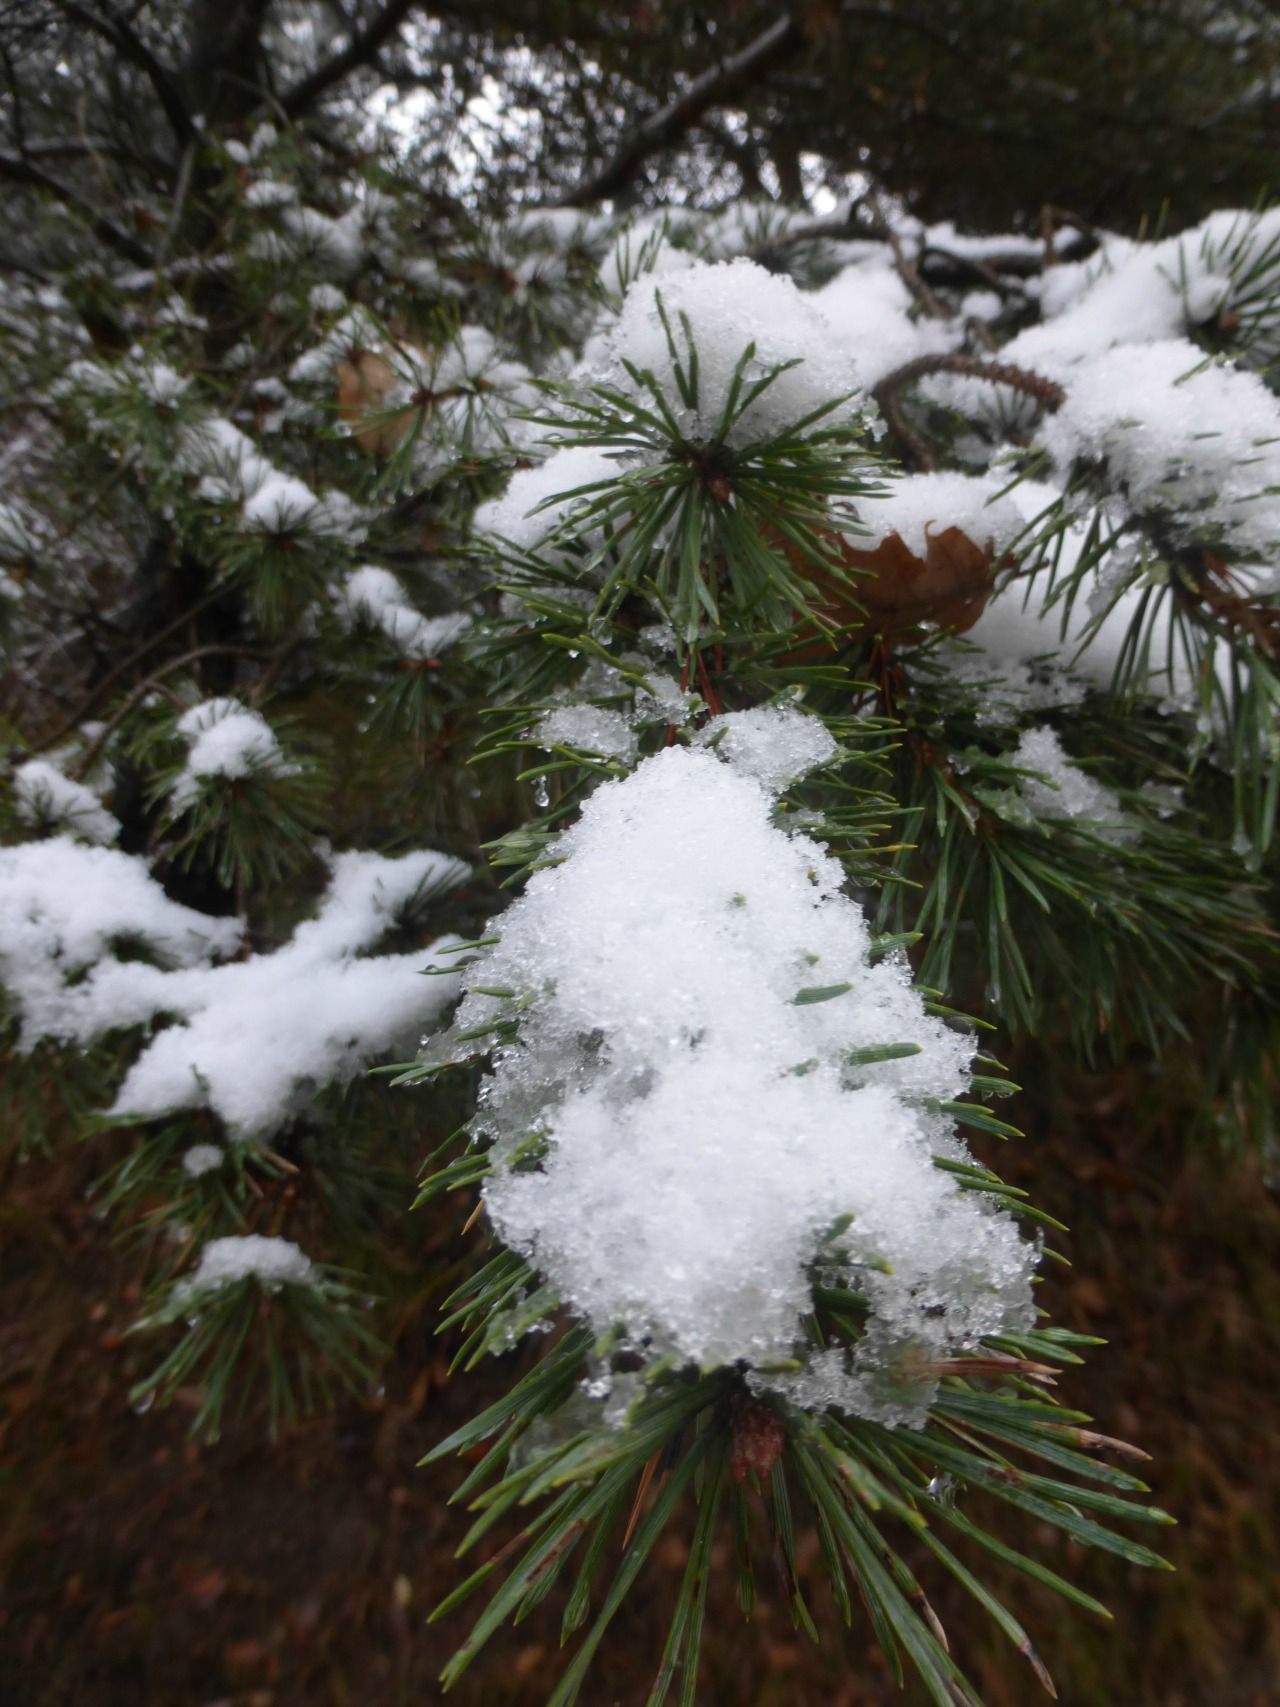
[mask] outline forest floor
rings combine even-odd
[[[133,1266],[86,1200],[90,1146],[9,1166],[0,1188],[0,1707],[399,1707],[439,1699],[438,1670],[468,1628],[465,1610],[431,1626],[425,1614],[455,1581],[464,1514],[445,1502],[461,1475],[455,1462],[416,1467],[434,1442],[500,1392],[510,1373],[499,1364],[450,1380],[427,1296],[401,1312],[380,1394],[268,1443],[253,1420],[227,1427],[216,1445],[195,1444],[183,1406],[137,1416],[126,1398],[144,1355],[122,1331],[138,1301]],[[1280,1203],[1254,1160],[1189,1149],[1170,1088],[1146,1066],[1088,1077],[1020,1109],[1029,1137],[1001,1152],[1002,1171],[1073,1228],[1070,1268],[1047,1275],[1044,1300],[1066,1325],[1107,1336],[1085,1375],[1062,1386],[1067,1403],[1088,1401],[1099,1427],[1147,1446],[1156,1501],[1180,1518],[1160,1539],[1177,1572],[1148,1574],[1066,1544],[1051,1530],[1025,1535],[1034,1551],[1112,1606],[1114,1625],[1075,1613],[1023,1579],[1005,1585],[1069,1707],[1280,1707]],[[726,1545],[713,1584],[699,1700],[711,1707],[877,1707],[903,1698],[863,1628],[843,1632],[819,1592],[814,1601],[828,1640],[818,1650],[793,1629],[783,1597],[763,1592],[753,1622],[743,1625]],[[582,1697],[583,1707],[642,1707],[651,1682],[684,1543],[673,1536],[617,1621]],[[541,1707],[558,1666],[558,1604],[495,1639],[451,1697],[458,1707]],[[1020,1707],[1042,1697],[1030,1672],[978,1610],[933,1580],[930,1592],[959,1660],[991,1707]],[[461,1257],[452,1203],[421,1228],[424,1264]]]

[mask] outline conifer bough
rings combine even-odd
[[[12,410],[0,520],[0,631],[11,672],[0,938],[16,1141],[35,1148],[57,1098],[120,1147],[100,1192],[149,1253],[144,1327],[166,1348],[135,1402],[201,1387],[200,1429],[257,1390],[278,1422],[376,1367],[377,1228],[401,1190],[389,1128],[449,1121],[449,1064],[491,1057],[464,1139],[432,1162],[423,1197],[479,1187],[494,1246],[444,1312],[460,1365],[544,1334],[503,1399],[436,1449],[481,1451],[458,1489],[490,1554],[444,1604],[497,1590],[447,1674],[451,1682],[499,1626],[555,1593],[577,1643],[554,1699],[567,1702],[666,1524],[683,1525],[689,1556],[653,1693],[692,1701],[714,1541],[727,1525],[742,1606],[756,1595],[755,1561],[776,1548],[797,1623],[812,1625],[795,1535],[810,1525],[836,1605],[945,1703],[972,1700],[917,1578],[930,1554],[1040,1669],[1025,1631],[980,1575],[986,1554],[1097,1610],[1088,1594],[1002,1539],[998,1503],[1126,1561],[1159,1564],[1128,1526],[1159,1522],[1121,1446],[1053,1394],[1078,1345],[1035,1311],[1034,1270],[1052,1257],[1057,1223],[967,1151],[959,1132],[1006,1138],[998,1036],[1037,1036],[1068,1061],[1139,1047],[1199,1071],[1206,1116],[1256,1134],[1274,1061],[1275,1019],[1262,1000],[1276,852],[1280,220],[1227,211],[1158,243],[1085,232],[979,240],[883,208],[874,234],[770,207],[609,215],[534,208],[497,220],[456,207],[424,237],[415,161],[319,170],[290,132],[209,122],[165,192],[127,170],[130,234],[38,171],[40,266],[3,275],[0,341]],[[454,1024],[401,1074],[440,1093],[397,1098],[361,1070],[409,1054],[466,987]],[[504,915],[489,870],[523,891]]]

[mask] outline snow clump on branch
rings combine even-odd
[[[718,435],[735,390],[735,378],[746,349],[754,344],[754,356],[742,369],[741,388],[724,435],[730,446],[739,447],[770,437],[825,408],[822,426],[845,422],[856,415],[857,405],[839,401],[861,391],[856,365],[810,297],[790,281],[744,258],[726,263],[698,264],[680,272],[641,276],[628,291],[610,341],[616,386],[636,389],[628,367],[653,374],[686,439],[708,442]],[[690,384],[696,375],[695,399],[684,403],[676,370],[677,359]],[[773,381],[743,407],[755,384],[779,368]],[[690,338],[696,353],[696,368],[690,365]]]
[[[174,1299],[193,1301],[200,1295],[215,1291],[252,1277],[270,1291],[277,1291],[285,1284],[306,1285],[313,1283],[315,1271],[311,1261],[295,1243],[280,1237],[252,1234],[218,1238],[203,1246],[196,1271],[175,1288]]]
[[[295,775],[299,767],[285,760],[273,730],[263,717],[232,698],[222,697],[200,702],[182,715],[176,725],[177,732],[188,742],[188,758],[170,793],[174,811],[185,810],[197,801],[202,786],[213,776],[236,781],[250,775]]]
[[[770,794],[830,755],[830,738],[799,710],[768,709],[726,719],[720,751],[670,747],[594,793],[558,846],[560,863],[537,873],[501,923],[501,943],[482,958],[455,1031],[472,1036],[523,1006],[519,1039],[499,1047],[481,1095],[477,1130],[492,1141],[494,1166],[484,1197],[498,1235],[536,1264],[555,1293],[603,1334],[619,1328],[642,1356],[702,1366],[749,1365],[753,1380],[813,1405],[833,1404],[891,1423],[921,1421],[935,1388],[937,1362],[991,1334],[1029,1327],[1036,1248],[1020,1238],[1015,1221],[934,1165],[934,1158],[967,1159],[949,1118],[936,1107],[964,1088],[972,1043],[926,1011],[901,957],[877,962],[862,909],[842,892],[843,869],[818,843],[773,825]],[[855,1351],[805,1362],[803,1327],[816,1281],[849,1289],[866,1301],[867,1332]]]

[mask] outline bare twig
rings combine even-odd
[[[84,5],[75,0],[58,0],[59,10],[112,45],[122,58],[141,70],[151,84],[163,112],[179,142],[185,146],[198,138],[195,127],[179,92],[176,78],[155,56],[136,33],[120,10],[108,0],[97,0],[97,5]]]
[[[873,395],[892,431],[907,448],[922,468],[930,469],[936,464],[931,450],[909,427],[900,407],[898,393],[931,373],[951,373],[1009,387],[1035,399],[1050,413],[1059,408],[1066,395],[1062,386],[1044,376],[1009,363],[988,361],[969,355],[940,353],[918,357],[885,375],[873,389]]]
[[[388,0],[381,11],[362,29],[354,32],[346,47],[317,66],[305,77],[280,97],[279,106],[288,119],[296,119],[309,109],[321,95],[361,66],[371,63],[381,48],[398,30],[418,0]]]
[[[240,645],[211,643],[194,648],[164,663],[133,687],[103,726],[84,753],[67,774],[75,780],[82,780],[91,770],[115,730],[141,698],[158,687],[165,678],[187,665],[207,656],[227,655],[260,659],[265,655],[261,650]]]
[[[764,78],[779,61],[800,47],[805,35],[799,19],[785,13],[740,52],[726,57],[691,83],[685,91],[639,125],[602,169],[585,178],[556,205],[567,207],[582,207],[613,195],[627,186],[650,155],[670,144],[696,125],[706,112],[730,100]]]
[[[945,320],[953,319],[953,310],[941,300],[923,277],[916,264],[907,254],[901,240],[883,211],[877,194],[871,190],[864,198],[864,204],[879,236],[890,246],[899,274],[911,294],[932,317]]]

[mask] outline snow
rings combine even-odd
[[[292,202],[286,205],[267,204],[277,213],[279,229],[259,231],[247,245],[249,255],[267,264],[296,266],[300,262],[308,263],[340,280],[350,279],[359,269],[365,254],[366,234],[363,210],[357,204],[335,219],[314,208]]]
[[[252,1234],[218,1238],[203,1246],[196,1272],[178,1283],[174,1290],[174,1298],[198,1303],[201,1296],[251,1278],[273,1293],[286,1285],[309,1285],[314,1283],[315,1271],[312,1263],[295,1243],[279,1237]]]
[[[867,533],[849,533],[852,544],[865,549],[895,532],[914,555],[922,559],[927,555],[929,535],[955,527],[981,546],[989,543],[998,555],[1027,525],[1017,503],[1000,495],[1007,481],[952,472],[905,474],[887,483],[881,493],[857,499],[857,515]]]
[[[244,501],[241,512],[241,524],[244,529],[280,535],[295,532],[307,524],[319,506],[318,498],[302,480],[273,469],[253,494]]]
[[[954,351],[963,340],[963,323],[928,317],[913,318],[914,300],[896,267],[887,259],[879,257],[848,267],[812,294],[811,298],[854,363],[860,384],[869,390],[893,370],[922,355]]]
[[[19,818],[26,824],[40,828],[55,827],[87,842],[106,844],[115,841],[120,831],[120,823],[102,804],[95,793],[84,784],[69,778],[55,765],[46,760],[32,759],[20,766],[14,774],[15,802]]]
[[[271,178],[263,177],[250,184],[245,190],[243,199],[246,206],[255,209],[276,208],[296,203],[297,193],[293,186]]]
[[[175,728],[190,746],[185,766],[175,782],[170,795],[173,811],[185,811],[198,799],[203,782],[212,776],[236,780],[251,775],[294,775],[299,768],[285,760],[273,731],[263,716],[231,698],[221,697],[197,703],[180,717]]]
[[[1127,509],[1137,515],[1157,508],[1181,519],[1183,527],[1211,525],[1226,532],[1231,550],[1274,554],[1280,533],[1280,405],[1259,376],[1208,362],[1199,348],[1180,338],[1110,349],[1072,372],[1062,407],[1042,425],[1039,437],[1064,478],[1078,459],[1106,458],[1111,484],[1124,492]]]
[[[1199,685],[1181,649],[1171,646],[1171,621],[1168,601],[1144,614],[1142,606],[1149,584],[1139,575],[1129,585],[1111,585],[1118,555],[1113,551],[1100,567],[1082,576],[1080,594],[1069,608],[1053,591],[1071,580],[1086,542],[1085,526],[1075,522],[1064,528],[1055,578],[1043,569],[1033,575],[1016,576],[997,590],[964,639],[981,650],[949,660],[956,674],[974,680],[993,675],[1001,679],[1000,694],[1006,703],[1034,710],[1075,703],[1087,689],[1109,690],[1124,656],[1126,636],[1140,616],[1151,632],[1145,689],[1159,704],[1171,709],[1194,710],[1199,707]],[[1027,523],[1029,541],[1043,529],[1034,525],[1065,496],[1061,489],[1026,479],[1008,494]],[[987,720],[999,714],[995,701],[988,697]],[[1225,649],[1219,659],[1220,674],[1226,671]]]
[[[457,981],[436,955],[453,939],[399,955],[367,954],[421,891],[454,886],[467,875],[460,861],[425,850],[395,859],[359,851],[338,855],[333,862],[331,883],[315,917],[299,926],[286,946],[229,965],[168,973],[140,964],[104,964],[89,977],[85,1001],[87,1023],[142,1024],[163,1013],[177,1020],[152,1038],[120,1087],[111,1112],[141,1118],[157,1118],[180,1108],[209,1107],[236,1133],[258,1137],[275,1131],[311,1102],[317,1086],[348,1080],[372,1057],[394,1046],[408,1046],[456,993]]]
[[[1033,815],[1040,818],[1064,818],[1116,823],[1123,815],[1118,799],[1113,792],[1090,776],[1067,756],[1056,733],[1045,725],[1025,730],[1016,749],[1007,757],[1013,765],[1036,774],[1020,780],[1019,792]]]
[[[343,292],[330,283],[321,283],[312,287],[308,293],[308,305],[317,314],[341,314],[347,305],[347,300]]]
[[[581,489],[617,480],[626,469],[617,456],[595,446],[567,446],[553,452],[544,462],[515,472],[503,494],[477,507],[471,522],[476,533],[491,535],[531,554],[543,546],[550,535],[597,495]]]
[[[334,324],[317,344],[297,357],[290,366],[288,378],[295,384],[324,387],[332,385],[338,363],[351,360],[363,353],[381,349],[386,343],[386,334],[367,309],[357,305]],[[319,311],[328,311],[330,298],[319,304],[314,302],[314,291],[312,306]],[[344,305],[339,295],[338,308]],[[318,287],[330,291],[333,286]]]
[[[557,847],[562,862],[535,874],[474,974],[477,984],[530,998],[518,1042],[498,1048],[481,1094],[477,1127],[495,1146],[484,1198],[498,1236],[533,1260],[554,1292],[602,1333],[621,1325],[636,1352],[706,1367],[746,1361],[760,1382],[803,1396],[816,1365],[791,1378],[774,1367],[802,1353],[802,1320],[811,1308],[810,1264],[868,1299],[869,1333],[855,1356],[819,1370],[826,1402],[890,1422],[921,1419],[933,1391],[929,1360],[1031,1322],[1030,1281],[1037,1254],[1012,1221],[933,1166],[933,1154],[964,1155],[950,1123],[927,1106],[962,1090],[972,1045],[925,1012],[901,958],[870,964],[870,934],[860,907],[842,893],[842,867],[816,843],[773,827],[770,796],[752,776],[710,752],[671,747],[595,792]],[[750,760],[797,741],[796,712],[736,726]],[[510,1002],[477,989],[464,1000],[455,1030],[466,1033],[511,1014]],[[884,1044],[915,1045],[917,1054],[859,1066],[850,1052]],[[537,1168],[509,1165],[532,1134],[546,1144]]]
[[[558,706],[544,715],[535,726],[532,738],[545,749],[562,746],[628,762],[634,758],[637,738],[631,725],[621,713],[583,703]]]
[[[332,489],[319,498],[303,481],[279,471],[245,434],[223,417],[208,415],[184,427],[177,442],[176,461],[180,470],[197,477],[196,495],[208,503],[241,505],[240,524],[245,530],[274,534],[292,533],[304,528],[308,533],[356,544],[366,531],[365,515],[343,492]]]
[[[719,431],[738,365],[749,345],[754,344],[756,353],[744,372],[747,385],[781,364],[796,362],[735,417],[725,436],[729,444],[739,447],[767,437],[860,388],[859,376],[851,355],[837,341],[818,307],[790,281],[744,259],[721,263],[702,263],[662,277],[642,276],[629,289],[610,339],[613,384],[631,392],[637,388],[623,364],[653,372],[684,435],[694,441],[710,441]],[[659,294],[680,362],[688,369],[688,346],[680,317],[687,316],[698,355],[696,404],[682,403],[671,352],[658,309]],[[855,413],[847,404],[826,418],[828,425]]]
[[[147,401],[160,411],[172,408],[189,388],[190,381],[162,360],[148,356],[136,345],[130,349],[125,358],[110,366],[83,358],[69,364],[62,379],[54,386],[54,395],[61,396],[78,389],[92,396],[119,397],[134,389]]]
[[[60,839],[0,849],[0,980],[21,1016],[23,1049],[45,1035],[84,1044],[117,1030],[169,1021],[149,1038],[118,1091],[111,1113],[147,1120],[181,1108],[209,1107],[236,1134],[269,1135],[310,1103],[318,1086],[350,1079],[370,1057],[413,1041],[457,991],[448,956],[439,976],[423,977],[448,939],[430,948],[377,956],[368,953],[420,896],[461,883],[468,869],[452,857],[425,850],[395,858],[353,851],[333,857],[330,884],[315,917],[302,923],[282,948],[223,965],[206,964],[213,955],[232,953],[240,946],[241,921],[211,919],[169,901],[137,858]],[[117,941],[143,939],[168,965],[114,957]]]
[[[1258,215],[1229,209],[1212,214],[1189,232],[1152,244],[1104,234],[1100,253],[1081,262],[1058,265],[1045,274],[1039,296],[1043,322],[1024,331],[1006,346],[1004,358],[1032,366],[1091,357],[1121,344],[1157,342],[1179,337],[1232,304],[1235,292],[1232,273],[1246,273],[1280,236],[1280,210],[1272,209]]]
[[[612,298],[622,297],[633,282],[645,274],[657,279],[685,270],[695,264],[696,258],[689,250],[676,247],[669,242],[660,226],[646,231],[626,230],[619,237],[599,270],[598,278],[601,289]]]
[[[177,456],[178,468],[200,478],[200,495],[211,501],[240,501],[258,490],[273,473],[272,465],[245,434],[223,417],[210,415],[188,426],[180,439]]]
[[[212,918],[171,901],[140,859],[109,848],[85,845],[65,836],[0,849],[0,981],[21,1022],[20,1046],[27,1050],[42,1036],[87,1040],[96,1028],[83,1025],[89,981],[67,982],[86,969],[112,966],[116,944],[140,941],[166,963],[186,968],[240,946],[241,921]],[[99,1030],[110,1029],[111,1016],[106,1012]]]
[[[340,620],[350,629],[362,620],[380,628],[401,656],[417,660],[436,658],[458,639],[471,625],[472,619],[464,613],[455,612],[435,617],[424,616],[409,601],[399,581],[391,572],[375,565],[364,565],[348,575],[334,592],[334,606]]]
[[[191,1146],[184,1152],[181,1161],[183,1171],[189,1178],[196,1179],[209,1173],[220,1170],[226,1159],[227,1152],[219,1145],[210,1143],[200,1143]]]
[[[787,707],[766,706],[719,716],[705,725],[696,738],[698,745],[714,742],[716,752],[738,770],[754,778],[771,794],[778,793],[806,772],[831,761],[838,751],[836,742],[820,719]]]

